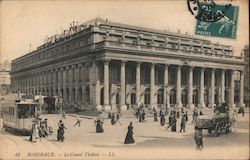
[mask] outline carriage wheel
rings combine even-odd
[[[222,130],[221,125],[220,123],[217,123],[215,127],[215,136],[219,136],[220,135]]]

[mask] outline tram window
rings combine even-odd
[[[35,114],[35,105],[21,104],[19,104],[18,107],[18,118],[29,118],[34,116]]]

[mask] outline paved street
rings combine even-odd
[[[129,157],[140,158],[140,154],[148,155],[149,159],[153,157],[158,158],[162,157],[167,159],[176,158],[187,158],[196,157],[197,159],[212,156],[223,158],[231,158],[248,157],[249,133],[249,114],[248,113],[242,118],[239,114],[239,119],[237,131],[229,134],[223,134],[218,137],[214,137],[208,134],[205,129],[203,132],[205,136],[204,141],[204,148],[203,152],[195,151],[194,134],[194,128],[190,121],[191,117],[190,116],[185,133],[176,132],[176,133],[170,131],[170,127],[167,131],[166,126],[162,127],[159,123],[153,122],[153,117],[148,117],[146,123],[139,123],[136,118],[121,118],[122,125],[118,125],[112,126],[109,119],[105,119],[104,124],[104,133],[95,133],[94,119],[81,118],[81,127],[73,126],[77,119],[72,115],[68,115],[64,121],[67,130],[65,130],[65,142],[57,142],[56,137],[57,124],[61,117],[61,115],[43,115],[44,118],[48,118],[49,126],[53,126],[54,134],[47,138],[43,138],[35,143],[28,142],[29,137],[25,136],[17,136],[0,129],[0,137],[1,145],[0,154],[9,156],[4,158],[18,158],[18,156],[28,158],[35,158],[32,156],[27,156],[28,153],[39,152],[52,152],[56,153],[56,158],[69,158],[74,159],[87,158],[102,158],[114,158]],[[123,143],[126,135],[128,123],[132,120],[134,127],[134,138],[137,143],[130,145],[124,145]],[[71,153],[71,152],[80,154],[77,156],[72,155],[69,157],[64,154]],[[178,119],[177,130],[178,132],[180,128],[180,119]],[[102,156],[94,155],[102,152]],[[17,156],[15,154],[20,152],[22,154]],[[83,156],[80,153],[88,154]]]

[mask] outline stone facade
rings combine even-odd
[[[226,102],[231,106],[234,106],[234,75],[237,70],[241,73],[241,85],[244,83],[244,62],[243,57],[237,57],[233,56],[233,50],[231,46],[214,44],[209,41],[191,36],[116,23],[102,20],[103,19],[96,19],[72,28],[61,35],[57,35],[51,38],[50,41],[41,46],[36,50],[12,61],[12,68],[11,75],[13,92],[20,91],[29,94],[39,94],[53,96],[62,96],[65,104],[69,107],[77,105],[83,108],[95,108],[108,110],[118,108],[124,109],[144,103],[146,107],[176,106],[179,107],[212,107],[216,104]],[[243,89],[241,86],[240,96],[240,103],[243,103]]]
[[[3,95],[7,95],[10,91],[10,83],[11,85],[10,76],[10,71],[11,67],[9,66],[11,66],[9,62],[7,61],[2,62],[4,63],[0,63],[0,96]]]
[[[250,68],[249,63],[249,47],[248,45],[246,46],[245,47],[243,51],[244,55],[244,60],[246,65],[245,66],[244,79],[245,77],[244,84],[244,102],[247,107],[250,107],[250,87],[249,83],[250,81],[249,76],[250,72],[249,68],[250,70],[249,66]]]

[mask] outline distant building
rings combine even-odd
[[[8,61],[4,61],[4,63],[0,63],[0,95],[5,95],[9,93],[10,91],[10,86],[11,82],[10,77],[10,72],[11,66],[9,62]]]
[[[80,25],[71,25],[70,30],[65,30],[62,34],[53,36],[46,40],[44,44],[39,47],[35,50],[12,61],[11,80],[12,78],[12,92],[16,93],[19,92],[36,95],[40,93],[47,96],[61,96],[67,109],[80,106],[84,109],[103,109],[107,110],[119,108],[124,109],[140,105],[142,103],[147,107],[151,108],[156,107],[182,107],[193,108],[194,106],[203,107],[214,107],[216,104],[226,102],[232,107],[235,106],[235,73],[240,72],[240,89],[238,93],[239,103],[243,104],[243,84],[244,61],[243,56],[239,57],[234,56],[232,46],[223,45],[203,39],[185,34],[175,33],[107,21],[100,19],[95,19]]]
[[[244,60],[246,64],[244,74],[244,102],[246,106],[246,107],[250,107],[250,90],[249,81],[250,83],[249,74],[250,74],[249,71],[250,73],[249,66],[250,68],[249,63],[249,47],[248,45],[246,46],[245,47],[243,51],[244,56]]]

